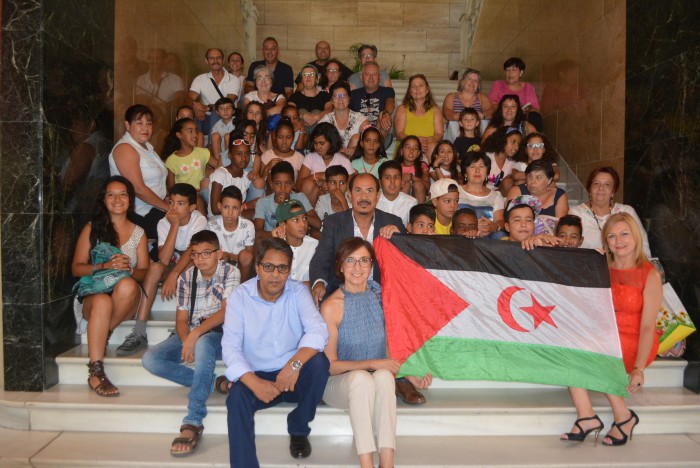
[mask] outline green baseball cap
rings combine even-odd
[[[275,212],[275,216],[278,224],[279,223],[286,221],[289,219],[302,214],[306,214],[306,210],[301,202],[297,200],[286,200],[278,205]]]

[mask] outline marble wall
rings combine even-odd
[[[333,55],[352,69],[356,56],[348,51],[352,45],[358,43],[374,44],[379,48],[378,63],[388,71],[392,66],[406,71],[407,76],[416,73],[424,73],[428,78],[447,79],[452,71],[460,68],[460,18],[465,9],[465,0],[431,0],[371,1],[338,0],[334,1],[312,0],[254,0],[259,13],[257,25],[257,56],[262,57],[261,47],[265,37],[272,36],[278,40],[280,47],[280,60],[291,65],[295,71],[305,64],[315,59],[315,44],[322,39],[331,43]]]
[[[700,325],[700,196],[698,192],[700,176],[700,48],[697,21],[700,16],[700,3],[677,0],[663,2],[636,0],[627,5],[627,41],[625,157],[625,202],[633,205],[642,218],[648,222],[650,245],[653,254],[660,258],[669,280],[678,293],[696,325]],[[700,361],[700,333],[690,336],[687,357]]]
[[[503,79],[503,61],[512,56],[519,56],[527,63],[523,79],[533,83],[537,90],[544,120],[545,131],[579,179],[585,182],[592,168],[612,164],[622,175],[624,146],[625,60],[625,0],[484,0],[468,62],[469,66],[481,70],[486,80]]]
[[[9,390],[42,390],[58,382],[54,357],[74,345],[76,336],[72,307],[70,264],[73,245],[94,199],[96,187],[107,172],[106,157],[112,144],[113,98],[114,3],[109,1],[71,0],[3,0],[1,29],[2,67],[0,82],[0,211],[4,366],[5,388]]]

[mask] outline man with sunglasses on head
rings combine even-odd
[[[297,404],[287,418],[287,430],[290,435],[290,454],[295,458],[306,458],[312,452],[308,437],[310,431],[309,422],[314,419],[316,408],[322,397],[329,374],[329,363],[323,351],[328,339],[328,330],[315,305],[307,286],[300,282],[289,279],[293,258],[292,248],[281,238],[267,238],[260,243],[255,262],[257,276],[236,288],[227,301],[222,350],[227,379],[233,383],[219,382],[217,390],[227,392],[228,428],[230,456],[230,465],[235,468],[259,468],[255,445],[254,416],[256,411],[285,403]]]

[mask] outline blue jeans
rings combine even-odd
[[[310,432],[309,422],[314,419],[317,406],[322,398],[329,375],[329,362],[324,353],[317,353],[302,368],[293,392],[284,392],[269,403],[265,403],[258,399],[252,391],[240,381],[236,381],[231,388],[226,401],[228,413],[227,419],[230,455],[230,466],[234,468],[259,468],[256,452],[254,429],[254,415],[257,410],[273,407],[281,403],[298,403],[297,407],[288,414],[287,421],[287,430],[290,435],[300,435],[307,436]],[[274,382],[280,370],[269,372],[254,372],[257,377]]]
[[[213,390],[215,377],[214,371],[217,359],[222,359],[221,345],[222,333],[218,332],[209,332],[199,338],[195,346],[194,357],[194,369],[184,364],[181,359],[182,343],[177,333],[174,333],[164,341],[148,349],[142,359],[143,367],[153,374],[190,388],[187,416],[183,420],[183,424],[201,425],[207,414],[206,403],[209,393]]]

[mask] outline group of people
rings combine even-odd
[[[570,209],[566,193],[555,186],[559,176],[556,154],[541,127],[535,89],[520,80],[526,64],[514,57],[504,64],[506,80],[495,83],[488,96],[481,92],[479,71],[468,69],[440,110],[423,75],[412,75],[402,103],[396,107],[390,80],[376,62],[377,48],[366,44],[357,51],[362,70],[355,74],[332,57],[326,41],[316,44],[316,60],[305,65],[295,78],[291,68],[278,60],[278,42],[268,37],[263,43],[263,60],[252,63],[244,82],[223,69],[224,52],[214,47],[204,54],[211,72],[195,79],[188,93],[193,105],[180,108],[160,158],[151,144],[154,113],[142,103],[131,106],[124,116],[125,133],[108,156],[111,176],[103,185],[90,223],[80,233],[73,262],[73,275],[83,277],[104,270],[129,271],[110,291],[77,297],[76,310],[87,322],[90,388],[105,398],[120,395],[106,375],[103,361],[110,334],[122,321],[136,317],[134,330],[116,350],[121,357],[146,349],[142,361],[148,371],[190,388],[187,414],[170,450],[173,457],[194,453],[202,437],[208,394],[213,390],[226,394],[231,466],[256,467],[253,413],[285,401],[298,404],[287,419],[292,457],[310,455],[309,426],[320,401],[349,412],[361,467],[373,466],[373,453],[379,452],[380,466],[393,466],[396,422],[396,394],[407,404],[424,404],[423,390],[433,382],[431,374],[395,379],[401,363],[391,357],[387,344],[381,296],[381,270],[374,255],[373,240],[398,234],[449,235],[518,242],[525,250],[540,247],[597,248],[607,256],[630,393],[644,384],[644,371],[656,354],[655,318],[661,299],[661,278],[650,264],[647,237],[633,208],[613,201],[621,180],[613,167],[595,168],[587,183],[590,200]],[[161,282],[160,295],[176,299],[175,332],[164,342],[148,347],[147,321]],[[603,428],[584,389],[570,389],[579,418],[564,440],[580,441]],[[602,443],[623,445],[639,420],[620,397],[608,396],[616,420]],[[104,263],[94,263],[91,253],[103,241],[121,250]],[[459,134],[452,141],[443,136],[455,121]],[[226,374],[215,376],[215,363],[223,358]],[[390,138],[396,138],[396,154],[386,154]],[[482,136],[482,119],[490,119]]]

